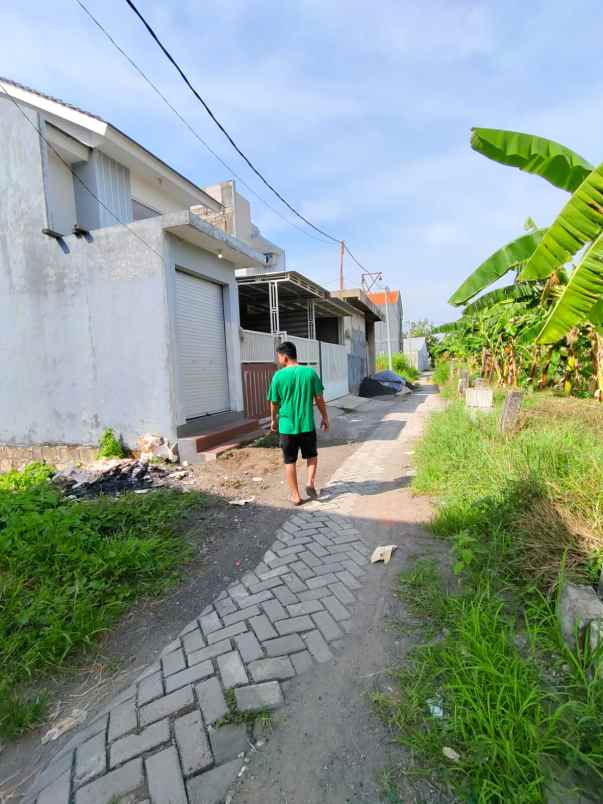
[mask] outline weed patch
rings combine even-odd
[[[175,580],[177,568],[186,560],[189,550],[177,531],[177,525],[188,510],[205,501],[200,495],[160,490],[143,495],[127,494],[117,498],[102,497],[91,501],[69,501],[47,481],[52,470],[45,466],[33,464],[21,473],[12,472],[0,477],[0,696],[0,737],[13,738],[40,718],[44,698],[31,698],[26,691],[28,684],[78,651],[91,646],[100,635],[109,628],[135,598],[141,595],[159,593]]]
[[[392,354],[392,368],[395,373],[407,380],[411,382],[417,380],[420,376],[420,372],[410,364],[406,355],[400,352]],[[376,364],[377,371],[383,371],[389,368],[388,356],[384,355],[377,355]]]

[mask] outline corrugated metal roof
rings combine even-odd
[[[385,296],[385,292],[377,292],[375,293],[368,293],[369,299],[375,304],[380,305],[384,305],[386,302]],[[400,297],[400,291],[395,290],[389,292],[388,297],[388,303],[393,304],[397,303]]]
[[[99,116],[53,96],[46,94],[21,83],[5,77],[0,77],[0,83],[10,85],[23,90],[34,94],[51,101],[62,105],[75,111],[86,115],[109,125],[108,122]]]

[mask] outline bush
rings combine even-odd
[[[69,501],[47,481],[51,468],[37,464],[0,477],[0,676],[0,737],[12,738],[39,716],[39,701],[33,698],[18,684],[60,664],[79,649],[90,646],[125,610],[129,603],[142,594],[157,594],[175,579],[175,569],[191,554],[176,532],[176,526],[184,513],[202,500],[199,495],[163,490],[141,495],[127,494],[117,498],[102,497],[91,501]]]
[[[420,377],[420,372],[409,364],[407,356],[399,352],[392,354],[392,367],[394,372],[410,382],[414,381]],[[383,371],[388,369],[389,364],[387,355],[379,355],[376,360],[376,366],[378,371]]]
[[[112,428],[106,428],[99,442],[98,459],[120,458],[124,458],[126,454],[121,442],[115,435]]]

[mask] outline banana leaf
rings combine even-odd
[[[586,244],[596,239],[603,229],[603,163],[592,171],[571,197],[557,218],[549,228],[522,270],[519,276],[519,281],[531,281],[548,277],[554,270],[562,266]]]
[[[603,325],[603,297],[601,300],[595,304],[589,314],[589,320],[596,328],[600,329]]]
[[[535,298],[536,293],[534,287],[530,284],[526,283],[519,283],[497,289],[485,294],[464,308],[463,313],[464,316],[472,316],[482,311],[502,302],[521,301]]]
[[[466,326],[468,322],[462,318],[456,321],[445,323],[438,326],[433,329],[433,334],[442,333],[450,333],[458,331],[462,331]]]
[[[529,134],[504,130],[481,128],[472,128],[471,147],[476,151],[497,162],[518,168],[523,171],[541,176],[556,187],[572,192],[576,190],[594,167],[586,160],[568,148],[556,142]]]
[[[562,294],[546,320],[538,337],[538,341],[542,343],[553,343],[561,339],[571,328],[588,320],[592,320],[591,313],[598,315],[599,304],[603,298],[603,234],[602,232],[582,258],[571,274],[568,283],[565,287]]]
[[[524,264],[534,252],[543,239],[546,229],[542,229],[521,236],[507,244],[495,252],[477,268],[473,272],[454,293],[449,300],[450,304],[456,306],[463,305],[480,292],[504,275],[510,270]]]

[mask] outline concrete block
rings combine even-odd
[[[272,599],[261,604],[263,611],[273,623],[277,620],[283,619],[287,617],[287,613],[281,604],[278,600]]]
[[[318,600],[308,600],[288,606],[287,608],[289,616],[294,617],[311,614],[318,611],[324,610],[322,603]]]
[[[298,597],[300,601],[319,600],[332,595],[333,593],[326,587],[322,587],[320,588],[312,589],[299,593]]]
[[[107,804],[139,789],[144,786],[143,764],[142,759],[138,757],[119,768],[80,788],[75,795],[75,804]]]
[[[488,409],[493,407],[493,391],[489,388],[467,388],[465,391],[465,407],[482,408]]]
[[[142,707],[139,711],[140,725],[145,726],[155,721],[162,719],[178,712],[185,708],[193,705],[194,701],[193,690],[189,687],[185,687]]]
[[[250,746],[248,740],[247,729],[245,725],[225,725],[211,730],[210,735],[211,744],[215,761],[218,765],[231,760],[248,751]]]
[[[204,719],[207,724],[211,724],[223,718],[227,714],[228,709],[220,683],[217,677],[215,676],[195,686],[196,692]]]
[[[40,792],[37,799],[37,804],[69,804],[70,798],[70,787],[71,775],[69,771],[66,771]]]
[[[280,586],[272,590],[275,596],[283,605],[287,605],[295,603],[298,599],[296,595],[291,592],[286,586]]]
[[[200,618],[200,623],[202,631],[206,638],[209,634],[222,628],[222,625],[216,612],[212,611],[212,612]]]
[[[331,584],[329,588],[331,591],[331,593],[337,597],[341,603],[346,604],[350,604],[355,601],[355,597],[349,590],[342,582],[336,582],[338,583]]]
[[[220,655],[217,660],[219,670],[225,689],[228,689],[248,683],[248,677],[238,651],[235,650],[229,653]]]
[[[225,626],[230,626],[260,614],[260,609],[255,605],[253,605],[228,615],[223,618]]]
[[[110,750],[110,764],[112,768],[126,761],[142,754],[170,740],[170,732],[168,719],[164,719],[144,729],[138,734],[131,734],[123,737],[111,745]]]
[[[247,630],[247,625],[243,622],[241,622],[211,633],[207,637],[208,645],[233,637]]]
[[[304,640],[310,653],[316,661],[321,663],[328,661],[333,658],[332,654],[320,631],[316,630],[304,635]]]
[[[284,582],[292,593],[296,594],[306,590],[307,586],[293,573],[287,573],[282,576]]]
[[[254,634],[249,631],[234,638],[235,643],[244,662],[248,663],[262,657],[263,653],[261,646]]]
[[[312,667],[314,663],[311,655],[306,649],[290,656],[291,661],[294,667],[296,674],[300,674],[306,671]]]
[[[334,573],[330,573],[328,574],[312,578],[307,581],[307,585],[309,589],[321,588],[328,585],[332,583],[337,583],[338,580]]]
[[[285,619],[287,620],[278,621],[275,625],[280,635],[284,636],[293,633],[303,632],[304,631],[313,629],[314,625],[311,619],[307,616],[301,616]]]
[[[292,664],[288,657],[283,657],[261,659],[251,663],[248,668],[254,681],[259,682],[274,680],[285,680],[294,676],[295,672]]]
[[[137,721],[136,708],[134,698],[122,703],[110,711],[109,716],[109,726],[108,739],[110,743],[123,735],[137,728]]]
[[[187,783],[187,788],[189,800],[189,804],[223,804],[226,798],[229,789],[236,780],[244,761],[242,758],[233,760],[201,775],[190,779]]]
[[[263,614],[250,620],[250,623],[257,637],[260,642],[276,637],[277,633],[266,616]]]
[[[181,760],[183,773],[187,776],[202,770],[212,765],[213,761],[212,753],[207,735],[199,711],[194,711],[174,720],[174,732]]]
[[[222,641],[214,643],[193,653],[189,657],[189,666],[191,667],[199,663],[215,657],[232,649],[231,640],[227,639]]]
[[[301,638],[297,633],[286,636],[269,640],[263,643],[263,647],[268,657],[279,656],[299,651],[304,649],[304,644]]]
[[[187,796],[177,751],[175,747],[171,746],[145,759],[145,764],[151,801],[155,804],[188,804]]]
[[[328,612],[324,612],[313,613],[312,618],[327,641],[343,637],[343,633],[335,621]]]
[[[138,685],[138,694],[137,696],[138,706],[141,706],[163,695],[164,694],[162,673],[159,671],[144,678]]]
[[[105,733],[101,732],[79,746],[76,752],[76,761],[74,783],[76,786],[80,786],[91,779],[105,772],[107,768]]]
[[[184,650],[187,656],[192,653],[205,647],[205,642],[199,628],[190,631],[182,637],[182,642]]]
[[[165,680],[166,688],[166,692],[169,693],[186,686],[194,683],[212,675],[214,671],[211,660],[207,660],[196,664],[180,672],[170,676]]]
[[[275,681],[270,681],[263,683],[237,688],[235,691],[236,700],[238,709],[242,712],[255,711],[259,711],[263,709],[275,709],[282,705],[284,701],[281,689],[279,683]]]
[[[337,621],[348,619],[350,615],[348,611],[334,595],[323,599],[322,602],[333,618]]]
[[[309,568],[307,564],[302,561],[296,561],[291,564],[291,568],[299,578],[303,581],[307,580],[315,575],[314,568]]]
[[[214,605],[216,610],[221,617],[223,617],[236,611],[237,607],[233,600],[228,597],[221,600],[217,600]]]
[[[337,578],[346,585],[349,589],[353,590],[357,590],[362,588],[362,586],[354,576],[348,571],[345,570],[337,573]]]

